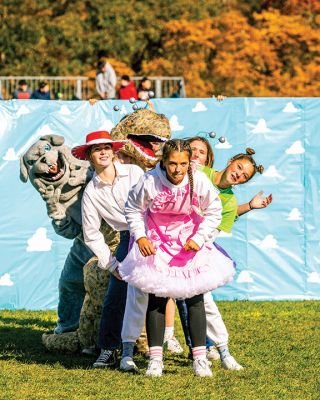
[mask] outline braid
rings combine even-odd
[[[190,201],[192,207],[192,203],[194,188],[194,183],[192,169],[191,164],[189,164],[188,171],[187,170],[189,180],[190,188]]]
[[[170,153],[174,151],[181,152],[187,152],[188,154],[189,161],[190,161],[192,156],[192,152],[189,141],[180,139],[171,139],[173,140],[168,140],[163,147],[162,154],[162,160],[164,161],[169,158]],[[187,173],[188,173],[189,182],[190,186],[190,197],[191,203],[192,205],[192,200],[194,188],[194,184],[192,170],[191,165],[189,164]],[[163,168],[163,165],[161,161],[161,168]]]
[[[264,170],[264,167],[261,165],[257,165],[255,161],[252,156],[256,153],[255,152],[254,149],[250,148],[246,148],[246,152],[244,153],[240,153],[234,156],[230,159],[230,161],[234,161],[236,160],[243,159],[247,160],[251,163],[254,168],[254,171],[252,175],[248,180],[249,180],[254,176],[256,172],[260,172],[258,173],[262,174]]]

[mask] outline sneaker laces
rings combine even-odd
[[[194,363],[198,365],[201,369],[205,369],[209,368],[209,363],[207,359],[197,359],[193,361],[195,362]]]
[[[103,350],[97,360],[97,362],[102,362],[104,363],[112,356],[113,352],[112,350]]]

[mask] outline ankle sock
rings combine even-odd
[[[155,359],[162,360],[163,356],[163,347],[161,346],[153,346],[149,348],[149,351],[150,359]]]
[[[193,347],[192,350],[193,360],[207,359],[206,358],[206,347],[204,346]]]
[[[174,327],[166,327],[165,329],[164,338],[164,342],[168,341],[170,339],[174,336]]]
[[[224,345],[226,346],[217,347],[218,353],[219,351],[221,361],[223,361],[226,357],[230,356],[230,351],[229,353],[228,345]]]

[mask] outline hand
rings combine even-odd
[[[199,251],[200,249],[199,245],[191,239],[189,239],[184,246],[184,250],[187,251]]]
[[[211,97],[216,98],[216,100],[220,102],[226,99],[228,97],[220,94],[216,96],[214,95]]]
[[[141,254],[145,257],[152,255],[155,255],[156,253],[154,249],[153,245],[150,240],[149,240],[145,237],[141,237],[143,238],[140,238],[136,241],[137,243]]]
[[[119,280],[122,281],[122,279],[119,273],[119,270],[117,266],[116,268],[113,272],[112,270],[112,275]]]
[[[91,106],[95,105],[96,103],[97,101],[98,103],[98,100],[94,98],[90,98],[92,99],[89,99],[89,102]]]
[[[263,191],[261,191],[257,194],[250,200],[249,205],[251,208],[252,209],[258,209],[267,207],[272,201],[272,194],[266,197],[261,197],[263,193]]]
[[[149,106],[150,110],[154,112],[155,112],[155,109],[153,104],[150,99],[146,101]]]

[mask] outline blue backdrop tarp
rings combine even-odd
[[[319,211],[320,181],[320,98],[230,98],[218,103],[215,99],[168,99],[154,100],[156,111],[166,114],[170,120],[173,136],[181,138],[212,131],[228,139],[223,144],[211,139],[215,154],[215,167],[222,170],[229,157],[249,147],[255,148],[257,162],[264,165],[266,171],[261,177],[258,173],[247,185],[234,188],[240,203],[250,200],[253,195],[262,190],[267,194],[272,193],[275,201],[266,209],[253,211],[239,218],[231,235],[223,235],[217,240],[237,262],[237,274],[233,282],[214,292],[215,299],[276,299],[320,299],[320,215]],[[132,112],[131,103],[122,101],[101,101],[92,107],[88,102],[28,101],[0,101],[0,189],[1,193],[0,236],[0,308],[54,309],[57,304],[59,275],[72,242],[56,235],[46,214],[45,203],[29,182],[23,184],[19,179],[19,158],[41,135],[54,133],[64,136],[67,145],[72,146],[83,142],[87,132],[103,129],[109,130],[127,113]],[[115,103],[121,107],[119,113],[112,110]]]

